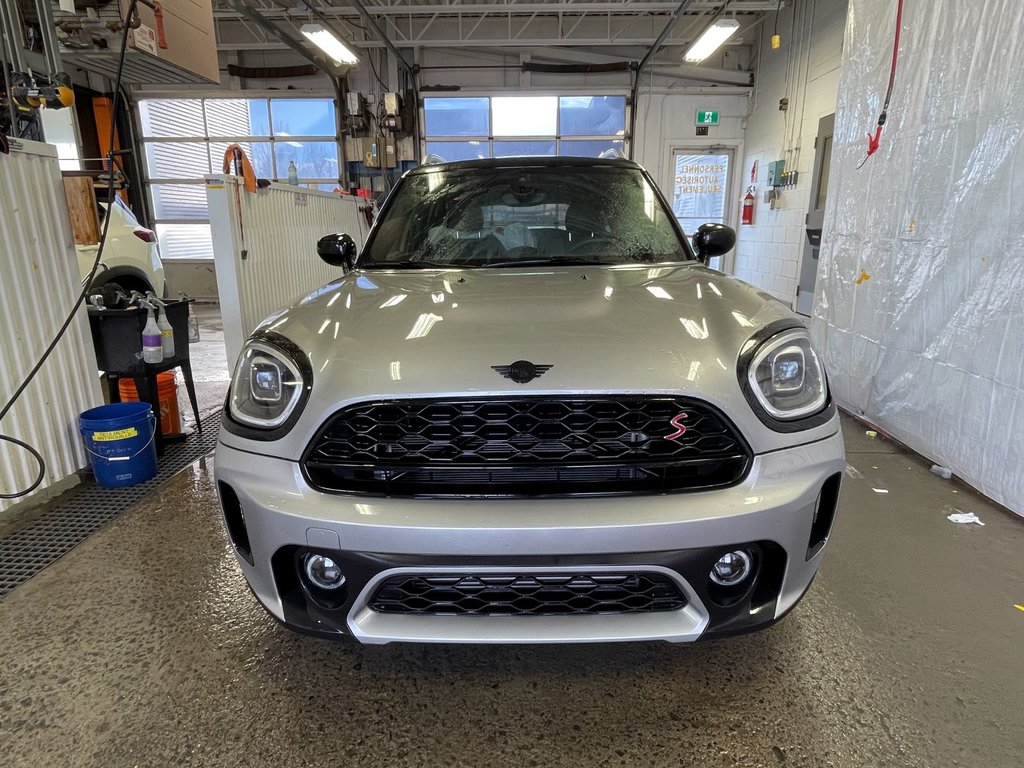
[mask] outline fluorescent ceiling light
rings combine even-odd
[[[358,64],[358,57],[332,32],[319,23],[309,23],[302,26],[300,31],[306,38],[330,57],[335,63],[353,65]]]
[[[739,30],[739,22],[734,19],[720,19],[708,27],[685,53],[684,60],[690,63],[698,63],[704,61],[713,53],[727,40]]]

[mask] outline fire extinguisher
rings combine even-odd
[[[755,199],[753,193],[753,187],[748,187],[747,192],[742,202],[741,223],[744,225],[753,225],[753,220],[755,203]]]

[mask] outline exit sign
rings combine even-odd
[[[696,111],[696,125],[718,125],[719,121],[719,111]]]

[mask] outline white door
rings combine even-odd
[[[734,149],[725,147],[674,147],[672,160],[673,176],[671,204],[674,213],[684,232],[689,236],[703,223],[731,224],[730,187],[734,158]],[[720,269],[723,257],[714,257],[710,263],[711,268]]]

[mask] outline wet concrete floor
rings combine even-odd
[[[210,458],[183,473],[147,502],[111,524],[0,602],[0,766],[483,766],[1024,766],[1024,611],[1024,522],[959,485],[928,474],[928,464],[847,422],[849,471],[836,530],[819,577],[803,602],[783,622],[760,634],[687,646],[656,644],[532,647],[354,646],[296,635],[271,620],[251,597],[228,550],[216,513]],[[945,518],[954,508],[979,514],[986,526],[957,526]]]

